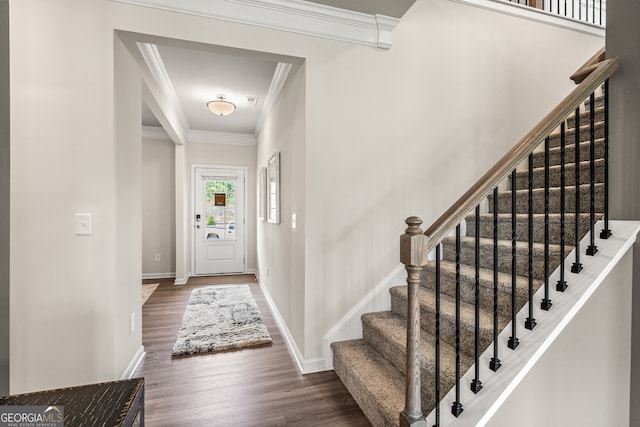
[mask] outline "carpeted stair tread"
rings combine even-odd
[[[405,372],[406,366],[406,319],[390,311],[367,313],[362,316],[363,330],[364,339],[397,368],[401,372]],[[421,330],[420,354],[421,362],[421,367],[423,371],[422,380],[423,386],[433,406],[433,398],[435,379],[435,337],[424,330]],[[441,385],[444,395],[451,388],[455,381],[455,347],[441,341]],[[461,370],[466,371],[473,363],[473,358],[463,353],[461,353]]]
[[[516,171],[516,190],[528,190],[529,180],[528,176],[529,172],[526,168]],[[561,184],[561,165],[555,165],[549,167],[549,187],[559,187]],[[533,168],[533,188],[543,188],[545,184],[545,167]],[[589,184],[591,179],[590,162],[580,162],[580,184]],[[604,159],[596,159],[594,162],[594,169],[596,182],[604,182]],[[575,163],[565,164],[565,185],[575,184]],[[509,188],[511,188],[511,175],[508,180],[509,182]]]
[[[505,317],[511,316],[511,300],[512,282],[510,273],[498,272],[498,312]],[[460,273],[461,300],[469,304],[475,304],[475,267],[468,265],[460,264]],[[479,272],[479,294],[481,307],[489,311],[493,310],[493,270],[481,268]],[[456,267],[454,262],[442,261],[440,265],[441,285],[441,293],[454,297],[456,282]],[[528,277],[522,276],[516,276],[516,295],[517,307],[521,307],[527,302],[529,282]],[[421,284],[429,292],[434,292],[435,286],[435,261],[431,261],[426,266],[422,276]],[[534,292],[542,285],[543,281],[538,279],[533,279],[533,286]]]
[[[561,142],[561,134],[559,128],[552,132],[549,136],[550,143],[550,147],[559,147]],[[581,142],[588,141],[590,140],[590,125],[581,123],[580,129],[580,133],[579,137]],[[594,138],[597,139],[604,138],[604,122],[596,122],[594,125]],[[565,139],[566,143],[575,143],[575,129],[565,129]]]
[[[460,307],[460,341],[461,351],[469,356],[473,355],[474,343],[475,319],[475,306],[461,300]],[[441,295],[441,309],[440,328],[442,341],[454,346],[455,342],[455,299],[447,295]],[[435,297],[433,292],[422,292],[418,293],[420,309],[421,327],[431,334],[435,334]],[[493,339],[493,312],[480,307],[480,346],[483,351]],[[397,286],[390,288],[391,300],[391,311],[401,317],[406,318],[407,296],[407,286]],[[501,329],[509,322],[499,315],[499,325]]]
[[[571,141],[567,141],[565,148],[565,161],[567,164],[575,161],[575,146],[573,138]],[[559,145],[549,149],[549,166],[560,165],[560,149]],[[599,159],[604,158],[604,138],[594,140],[594,158]],[[590,158],[590,141],[580,143],[580,160],[589,162]],[[537,151],[533,153],[534,168],[544,167],[544,146],[542,146],[541,151]]]
[[[397,426],[399,422],[399,413],[404,409],[405,375],[399,371],[387,360],[363,340],[350,340],[352,341],[333,342],[331,346],[334,356],[334,370],[365,414],[374,427]]]
[[[560,225],[561,215],[558,213],[549,213],[549,235],[550,243],[556,245],[560,244]],[[498,239],[503,240],[511,240],[511,214],[498,214]],[[516,217],[516,239],[520,241],[528,241],[528,214],[518,214]],[[544,243],[544,228],[545,218],[544,214],[533,214],[533,234],[534,242]],[[480,214],[480,238],[486,238],[493,239],[493,214]],[[565,242],[575,243],[575,214],[569,213],[565,215]],[[590,220],[590,216],[587,212],[580,215],[580,231],[583,236],[589,230]],[[475,237],[475,213],[466,217],[467,225],[467,235],[471,237]],[[602,213],[596,213],[595,217],[596,221],[602,217]]]
[[[528,213],[528,190],[516,190],[516,213],[521,214]],[[498,213],[511,213],[511,191],[502,191],[498,193]],[[544,213],[544,189],[540,188],[533,189],[533,212],[536,214]],[[561,191],[559,187],[554,187],[549,189],[549,212],[560,212],[560,197]],[[573,213],[575,210],[575,187],[569,185],[565,187],[565,213]],[[604,185],[600,183],[596,183],[594,187],[595,205],[595,211],[599,212],[603,211],[604,201]],[[590,186],[585,184],[580,186],[581,200],[580,210],[583,212],[588,212],[590,208],[590,200],[589,196]],[[492,213],[493,205],[493,194],[489,194],[489,209]]]
[[[512,244],[511,240],[498,240],[498,271],[506,273],[511,273],[512,260]],[[516,275],[528,276],[528,243],[524,241],[516,241]],[[460,258],[462,264],[475,265],[475,237],[461,237]],[[533,277],[537,279],[544,279],[544,244],[535,242],[533,245]],[[493,239],[480,238],[480,262],[481,268],[493,269]],[[442,240],[443,248],[443,260],[451,262],[455,262],[455,237],[448,237]],[[560,261],[560,245],[549,245],[549,258],[551,265],[559,265]],[[572,250],[568,244],[565,248],[565,256]]]

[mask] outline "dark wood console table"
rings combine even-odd
[[[0,398],[0,405],[25,406],[64,406],[64,427],[92,426],[113,427],[144,427],[144,378],[135,378],[133,379],[116,381],[65,388],[23,394]]]

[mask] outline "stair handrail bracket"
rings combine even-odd
[[[464,220],[465,216],[473,209],[504,179],[555,129],[592,93],[619,69],[619,59],[616,57],[603,60],[585,79],[510,150],[486,173],[446,211],[423,233],[428,237],[429,252],[446,237],[448,233]]]
[[[418,217],[413,216],[406,219],[407,228],[400,238],[400,261],[404,264],[407,271],[408,297],[407,313],[406,360],[406,379],[405,408],[400,414],[400,427],[427,427],[426,420],[422,411],[421,402],[421,371],[419,350],[420,336],[420,309],[417,295],[420,284],[422,272],[428,261],[428,239],[420,227],[423,221]]]

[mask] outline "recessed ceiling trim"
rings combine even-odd
[[[211,143],[237,145],[255,146],[257,142],[256,137],[250,134],[204,131],[200,130],[191,130],[187,137],[189,142],[194,143]]]
[[[137,45],[154,79],[165,96],[170,108],[178,120],[184,135],[189,134],[190,127],[176,93],[170,78],[167,72],[157,47],[155,44],[143,43],[138,42]]]
[[[391,33],[400,19],[379,15],[367,14],[299,0],[211,0],[204,2],[200,0],[110,0],[117,2],[130,4],[218,19],[286,31],[386,49],[391,48]]]
[[[255,135],[259,135],[266,120],[266,119],[279,96],[281,90],[286,80],[291,69],[292,65],[287,63],[278,63],[276,68],[262,108],[256,124]]]

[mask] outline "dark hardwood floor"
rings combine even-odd
[[[173,279],[144,280],[145,283],[161,283],[142,308],[143,344],[147,355],[133,375],[145,377],[146,388],[145,403],[145,417],[147,426],[370,426],[369,422],[333,371],[305,375],[301,375],[270,310],[265,297],[253,275],[190,278],[185,286],[173,286]],[[236,283],[249,285],[258,304],[273,341],[272,345],[212,354],[203,354],[180,358],[171,358],[172,349],[190,293],[195,287]]]

